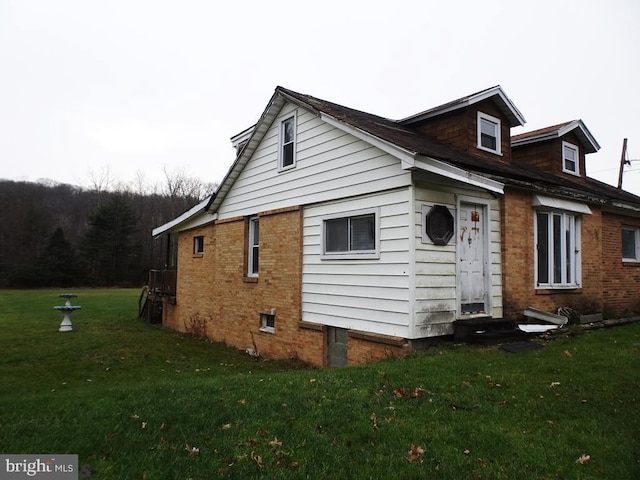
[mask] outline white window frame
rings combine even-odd
[[[293,111],[282,118],[279,123],[278,157],[278,172],[287,171],[296,167],[297,159],[297,111]],[[284,133],[285,125],[288,121],[291,121],[293,125],[293,139],[285,144],[285,137]],[[291,144],[293,145],[292,157],[292,163],[289,165],[284,165],[285,154],[284,153],[285,146]]]
[[[380,216],[378,207],[377,208],[367,209],[344,212],[323,216],[321,220],[321,244],[322,254],[321,258],[326,260],[337,259],[380,259]],[[374,215],[374,249],[368,250],[350,250],[339,252],[327,251],[327,236],[326,229],[327,221],[339,219],[351,219],[357,217],[367,216]],[[347,234],[350,230],[348,228]]]
[[[640,228],[638,227],[626,226],[622,226],[622,231],[632,232],[634,236],[634,257],[624,257],[624,249],[622,249],[622,260],[625,262],[640,262]]]
[[[536,289],[572,289],[581,288],[582,261],[581,254],[581,216],[575,212],[547,209],[534,209],[534,272]],[[547,214],[547,281],[543,282],[539,277],[539,260],[540,247],[538,243],[538,214]],[[560,221],[560,231],[566,233],[559,236],[560,249],[558,256],[554,250],[554,217],[558,217]],[[567,225],[569,225],[569,240],[573,246],[573,250],[567,259]],[[556,257],[560,260],[559,282],[555,278]],[[567,273],[567,262],[570,262],[570,271]],[[573,279],[567,279],[569,275]]]
[[[247,249],[247,277],[258,277],[259,271],[259,217],[254,216],[249,218]],[[254,272],[254,259],[257,264],[257,267]],[[256,230],[257,228],[257,242],[255,242]]]
[[[477,147],[478,149],[493,153],[498,155],[502,155],[501,148],[501,120],[497,118],[479,111],[477,113]],[[482,125],[483,121],[495,125],[496,150],[482,145]]]
[[[562,171],[571,175],[580,176],[580,154],[579,147],[575,145],[568,142],[562,141]],[[569,159],[565,156],[566,148],[575,152],[575,160],[571,160],[575,162],[575,170],[572,170],[566,166]]]
[[[193,254],[196,255],[203,255],[204,251],[204,236],[200,235],[199,235],[193,237]]]

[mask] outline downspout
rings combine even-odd
[[[415,220],[416,198],[416,191],[415,182],[412,173],[409,191],[409,263],[408,267],[409,283],[408,296],[409,294],[409,306],[408,339],[416,338],[416,314],[415,310],[416,302],[416,240],[416,224]]]

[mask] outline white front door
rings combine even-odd
[[[460,201],[458,211],[458,236],[457,240],[458,250],[458,294],[459,308],[458,317],[464,317],[472,315],[482,315],[489,313],[489,288],[487,280],[489,275],[487,259],[488,255],[487,248],[489,240],[488,233],[487,209],[486,205]]]

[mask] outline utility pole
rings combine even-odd
[[[630,165],[631,163],[630,161],[626,159],[627,153],[627,138],[624,138],[623,142],[622,151],[620,162],[619,176],[618,183],[618,189],[622,189],[623,171],[625,163],[626,164]]]

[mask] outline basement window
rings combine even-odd
[[[260,331],[268,333],[275,333],[275,313],[271,314],[272,313],[260,313]]]

